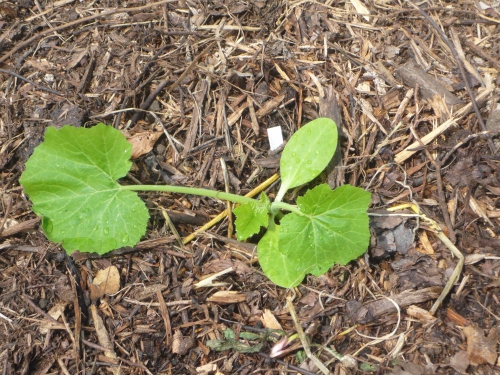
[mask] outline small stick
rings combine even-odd
[[[21,75],[9,70],[0,69],[0,73],[5,73],[13,76],[21,80],[31,84],[33,85],[40,90],[48,92],[58,96],[65,97],[67,97],[63,94],[46,87],[40,85],[31,80],[28,79]]]
[[[226,209],[208,223],[201,227],[191,234],[187,236],[182,240],[185,245],[195,238],[198,234],[203,232],[207,230],[216,224],[221,220],[227,215],[227,210]],[[245,197],[253,197],[266,189],[276,181],[280,178],[278,174],[275,174],[269,178],[261,184],[255,188],[245,195]]]
[[[418,84],[415,89],[415,103],[417,110],[416,109],[415,121],[410,125],[410,129],[414,137],[420,144],[424,149],[424,151],[428,159],[429,159],[436,170],[436,177],[438,196],[439,205],[441,210],[452,242],[456,242],[456,238],[451,221],[447,208],[446,200],[444,194],[444,187],[442,182],[441,169],[442,163],[431,155],[420,138],[416,132],[415,128],[415,124],[419,122],[418,115],[419,117],[418,102],[417,98],[418,90]]]
[[[90,21],[100,18],[105,18],[111,15],[116,13],[127,12],[137,12],[145,10],[151,8],[155,6],[164,4],[177,2],[179,0],[163,0],[158,2],[148,4],[143,6],[128,8],[116,8],[97,14],[79,19],[62,25],[57,27],[47,29],[18,44],[3,56],[0,58],[0,62],[3,62],[12,56],[16,52],[24,48],[29,45],[33,42],[45,36],[58,31],[75,26],[76,25]]]
[[[433,232],[450,251],[454,255],[458,258],[458,262],[453,272],[440,295],[431,308],[429,312],[434,315],[441,304],[448,294],[459,277],[463,268],[465,258],[458,248],[447,238],[440,227],[436,222],[420,212],[420,209],[414,204],[409,203],[389,208],[387,210],[392,212],[408,208],[409,208],[419,215],[420,220],[429,226],[429,230]]]
[[[305,352],[307,356],[325,375],[329,375],[330,371],[326,367],[318,358],[313,355],[310,349],[309,343],[301,326],[294,308],[291,297],[288,296],[286,301],[288,308],[296,329],[302,345]]]
[[[455,60],[456,60],[458,66],[464,82],[478,121],[481,127],[482,131],[487,131],[487,129],[483,119],[481,115],[479,107],[477,103],[469,81],[466,74],[465,70],[456,50],[453,45],[441,29],[431,17],[412,1],[408,0],[411,5],[418,10],[421,15],[427,20],[438,33],[442,39],[444,41],[451,51]],[[491,138],[488,138],[488,143],[491,153],[495,155],[495,147]]]

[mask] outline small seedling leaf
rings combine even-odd
[[[39,215],[43,216],[42,225],[46,235],[51,241],[61,243],[68,253],[77,250],[102,254],[119,247],[135,245],[145,232],[149,214],[144,204],[135,192],[121,190],[116,180],[126,175],[131,165],[130,158],[132,147],[118,130],[103,124],[88,129],[65,126],[58,130],[52,127],[48,128],[45,135],[45,142],[38,146],[26,165],[26,169],[20,181],[33,203],[33,211]]]
[[[281,252],[278,245],[281,227],[278,225],[271,225],[266,233],[258,243],[258,256],[260,265],[267,277],[276,284],[282,287],[288,288],[296,286],[303,280],[307,271],[299,264]]]
[[[371,194],[361,189],[346,184],[332,191],[327,184],[322,184],[309,191],[303,196],[297,199],[297,203],[304,216],[293,213],[288,214],[281,221],[281,230],[279,234],[278,247],[287,259],[294,264],[300,264],[306,272],[318,276],[326,272],[334,263],[345,264],[363,254],[367,249],[370,237],[369,224],[369,219],[366,213],[371,199]]]
[[[257,201],[239,206],[232,211],[237,216],[235,223],[237,231],[237,239],[242,241],[259,232],[261,227],[267,227],[269,219],[270,201],[266,194],[262,193],[259,201]]]
[[[325,168],[333,157],[337,146],[338,134],[337,127],[334,121],[328,118],[319,118],[310,122],[293,134],[286,146],[281,157],[280,164],[280,168],[282,183],[278,196],[281,198],[288,189],[307,183],[319,175]]]

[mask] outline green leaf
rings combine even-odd
[[[271,281],[280,286],[287,288],[297,286],[304,278],[307,271],[302,268],[302,267],[280,251],[278,244],[280,233],[280,225],[271,224],[266,233],[259,242],[257,246],[259,263],[265,274]]]
[[[346,185],[333,190],[326,184],[322,184],[309,191],[302,197],[298,198],[297,203],[300,209],[305,215],[290,213],[281,220],[281,230],[279,234],[278,247],[292,264],[300,264],[306,272],[319,276],[325,272],[335,263],[345,264],[363,254],[368,247],[370,236],[368,216],[366,212],[371,200],[371,194],[362,189]]]
[[[259,232],[261,227],[267,227],[269,219],[270,201],[266,194],[262,193],[259,201],[241,205],[234,209],[233,212],[237,218],[235,222],[237,230],[237,240],[242,241]]]
[[[61,243],[68,253],[77,250],[102,254],[119,247],[135,245],[145,232],[149,215],[147,209],[135,192],[123,190],[116,180],[126,175],[130,168],[131,145],[119,131],[102,123],[89,129],[65,126],[58,130],[52,127],[48,128],[45,135],[45,142],[38,146],[28,162],[20,181],[33,203],[33,212],[43,216],[42,226],[47,236],[51,241]]]
[[[280,201],[288,189],[307,183],[319,175],[326,167],[334,155],[337,146],[338,134],[337,127],[334,121],[328,118],[318,118],[305,125],[295,133],[293,135],[288,142],[282,154],[280,162],[280,169],[282,182],[276,200]]]

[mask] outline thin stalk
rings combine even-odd
[[[241,204],[255,203],[257,200],[250,198],[234,194],[218,191],[200,188],[196,188],[180,186],[164,185],[122,185],[121,188],[123,190],[138,191],[156,191],[177,193],[184,194],[203,196],[225,200]]]
[[[122,185],[121,190],[138,191],[156,191],[176,193],[193,195],[204,196],[229,201],[240,204],[257,203],[259,202],[255,199],[225,192],[199,188],[187,187],[183,186],[161,185]],[[304,216],[305,214],[296,206],[282,202],[278,202],[274,201],[271,206],[271,210],[284,210],[296,213],[299,215]]]
[[[196,195],[204,197],[216,198],[222,200],[241,204],[254,203],[259,203],[256,199],[245,197],[241,195],[226,193],[221,191],[197,188],[193,188],[185,186],[159,185],[122,185],[121,190],[142,191],[163,191],[169,193],[174,193]],[[297,213],[296,214],[302,216],[306,215],[296,206],[282,202],[273,202],[271,205],[271,210],[284,210]]]
[[[297,214],[301,216],[305,216],[307,214],[305,214],[296,206],[282,202],[274,201],[271,205],[271,210],[281,210],[281,209],[289,211]]]

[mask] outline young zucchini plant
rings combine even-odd
[[[223,192],[179,186],[141,185],[121,185],[116,181],[125,176],[131,167],[130,157],[132,148],[120,131],[101,123],[91,128],[77,128],[65,126],[58,130],[52,126],[47,129],[44,142],[37,147],[28,162],[20,181],[33,203],[33,211],[42,217],[42,227],[48,239],[61,244],[68,253],[75,251],[105,253],[123,246],[134,246],[145,233],[149,215],[145,205],[134,191],[157,191],[206,196],[241,204],[234,209],[238,240],[245,240],[265,227],[267,231],[258,244],[259,262],[266,275],[279,286],[290,287],[298,285],[308,273],[319,276],[324,273],[335,263],[345,264],[366,252],[370,236],[366,211],[370,202],[370,193],[347,184],[332,191],[327,184],[320,184],[297,199],[297,205],[281,202],[287,191],[311,181],[321,173],[330,161],[337,146],[337,126],[331,119],[319,118],[305,125],[291,137],[283,152],[280,163],[281,186],[273,203],[263,192],[258,200]],[[278,223],[277,217],[281,217],[284,211],[288,211]]]

